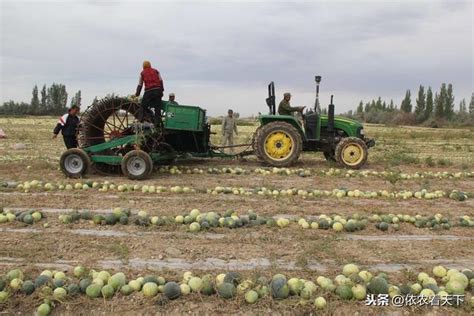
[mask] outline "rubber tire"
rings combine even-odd
[[[256,136],[255,142],[256,152],[257,157],[267,164],[276,167],[287,167],[291,165],[297,161],[299,157],[302,150],[302,139],[300,134],[295,127],[288,123],[280,121],[276,121],[267,124],[261,127]],[[288,134],[293,138],[295,147],[292,154],[284,160],[276,161],[271,158],[266,154],[264,149],[265,145],[265,140],[267,136],[276,131],[282,131]]]
[[[126,175],[129,179],[134,180],[141,180],[145,179],[150,175],[153,170],[153,162],[149,154],[141,150],[133,150],[129,152],[128,152],[123,158],[121,162],[121,169],[124,175]],[[145,164],[145,172],[141,174],[137,175],[132,174],[128,172],[127,165],[129,160],[136,157],[140,157],[144,160]]]
[[[60,168],[61,170],[67,177],[72,178],[80,178],[84,176],[89,170],[91,165],[91,161],[88,155],[84,150],[77,148],[70,148],[63,153],[60,158]],[[67,156],[71,155],[72,154],[78,155],[81,159],[83,163],[83,167],[81,171],[78,173],[71,173],[66,169],[65,164],[65,160]]]
[[[323,152],[323,154],[326,160],[332,162],[336,162],[335,153],[336,152]]]
[[[336,160],[342,167],[352,169],[359,169],[366,164],[368,157],[368,149],[364,141],[359,138],[355,137],[346,137],[348,138],[344,138],[337,144],[335,152],[335,156]],[[363,158],[358,164],[353,166],[345,164],[342,159],[342,151],[346,145],[350,144],[351,143],[356,143],[362,147],[364,153],[364,157]]]
[[[259,136],[259,132],[260,134],[262,127],[265,125],[260,125],[256,130],[253,135],[252,140],[252,148],[255,154],[259,160],[263,160],[263,159],[259,154],[256,147],[257,143],[256,140]]]

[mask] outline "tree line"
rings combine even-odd
[[[412,103],[411,91],[407,90],[404,97],[399,106],[395,105],[393,100],[387,103],[380,98],[365,103],[361,100],[355,111],[349,111],[343,115],[370,123],[422,125],[431,126],[438,126],[447,123],[454,125],[474,125],[474,93],[472,93],[469,105],[464,98],[458,103],[458,107],[455,107],[455,98],[452,84],[442,83],[439,90],[433,94],[431,86],[426,89],[423,85],[419,86],[418,93],[414,103]]]
[[[22,102],[19,103],[12,100],[5,102],[0,106],[0,115],[60,115],[67,112],[68,95],[65,85],[53,83],[52,85],[48,87],[44,84],[40,92],[37,85],[35,85],[32,91],[32,98],[30,103]],[[81,106],[81,90],[78,90],[72,97],[70,101],[70,106],[74,105]]]

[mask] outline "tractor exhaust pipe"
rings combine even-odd
[[[328,129],[327,127],[328,132],[333,133],[334,131],[334,115],[335,107],[333,103],[333,95],[331,95],[330,103],[328,106]]]
[[[319,104],[319,85],[321,81],[321,76],[315,76],[316,88],[316,96],[314,110],[316,113],[320,113],[321,110]]]

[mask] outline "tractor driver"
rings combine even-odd
[[[169,98],[168,103],[174,105],[179,105],[175,100],[175,95],[174,93],[170,93],[169,96]]]
[[[290,103],[291,95],[288,91],[287,93],[284,93],[284,97],[283,99],[280,103],[278,109],[278,114],[283,115],[292,115],[293,112],[301,112],[303,111],[305,107],[291,107]]]
[[[164,89],[163,80],[160,73],[157,69],[151,67],[151,63],[148,61],[143,61],[143,70],[140,75],[139,82],[137,87],[135,96],[138,97],[141,92],[143,84],[145,85],[145,92],[143,96],[142,102],[142,106],[139,112],[139,121],[143,123],[145,116],[145,111],[146,111],[153,107],[155,112],[154,117],[155,124],[161,124],[161,103]]]

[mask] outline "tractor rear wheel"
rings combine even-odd
[[[132,150],[125,155],[122,160],[121,165],[121,169],[124,175],[126,175],[129,179],[134,180],[142,180],[148,177],[151,173],[153,169],[153,162],[149,154],[141,150]]]
[[[81,149],[77,148],[70,148],[61,155],[60,160],[60,167],[62,171],[67,177],[72,178],[79,178],[85,175],[88,171],[90,167],[91,162],[89,157],[87,153]]]
[[[348,137],[343,139],[337,144],[335,152],[335,157],[337,162],[343,167],[354,169],[358,169],[363,166],[366,162],[368,157],[368,149],[364,141],[358,138],[354,137]]]
[[[255,142],[255,147],[256,155],[267,164],[277,167],[287,167],[297,161],[302,150],[302,139],[300,133],[289,123],[279,121],[275,121],[267,124],[261,127],[256,135]]]

